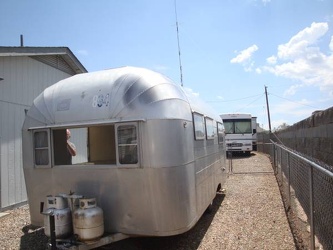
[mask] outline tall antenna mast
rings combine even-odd
[[[176,4],[176,0],[174,2],[175,9],[176,23],[177,36],[178,48],[179,61],[180,73],[180,79],[181,85],[183,88],[183,80],[182,71],[181,56],[180,50],[179,35],[178,24],[177,9]]]

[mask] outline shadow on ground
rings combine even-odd
[[[25,234],[21,237],[20,248],[22,250],[29,250],[33,249],[38,250],[46,249],[46,246],[48,241],[48,237],[44,234],[44,230],[42,227],[38,227],[30,225],[28,225],[24,227],[23,226],[22,231]]]
[[[189,231],[180,235],[164,237],[152,237],[134,238],[130,238],[117,242],[99,248],[97,249],[112,250],[157,250],[155,249],[164,250],[181,250],[179,249],[194,250],[198,248],[210,225],[214,217],[221,205],[225,195],[221,193],[217,193],[217,195],[214,200],[213,204],[209,210],[205,212],[195,226]]]
[[[214,217],[220,207],[225,196],[222,192],[218,192],[214,200],[213,204],[202,216],[195,226],[187,232],[179,235],[166,237],[152,237],[130,238],[98,248],[98,249],[111,250],[157,250],[155,249],[164,250],[181,250],[179,249],[193,250],[197,249],[200,244]],[[21,238],[20,247],[21,250],[42,250],[46,249],[49,238],[45,236],[43,227],[36,227],[31,225],[27,225],[21,229],[24,234]]]

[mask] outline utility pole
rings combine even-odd
[[[266,103],[268,116],[269,130],[270,135],[271,133],[271,128],[270,113],[269,108],[268,97],[267,90],[267,86],[265,86]]]

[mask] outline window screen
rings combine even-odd
[[[224,130],[223,124],[218,122],[217,125],[218,141],[219,144],[222,144],[223,143],[224,135],[223,129]]]
[[[194,126],[195,134],[195,139],[198,140],[203,140],[205,137],[205,128],[204,119],[203,115],[197,114],[198,113],[193,113]]]
[[[49,165],[49,149],[48,132],[46,131],[36,131],[34,134],[34,155],[35,165],[38,166],[44,166]]]
[[[118,126],[117,130],[118,146],[118,153],[119,163],[122,164],[137,164],[138,162],[137,137],[137,133],[136,126],[134,125],[120,125],[122,126]]]
[[[206,117],[205,119],[206,125],[206,133],[207,139],[214,139],[215,134],[214,123],[212,119]]]

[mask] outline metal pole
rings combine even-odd
[[[276,158],[277,151],[276,153],[277,149],[277,146],[276,148],[275,144],[273,144],[273,157],[274,171],[275,175],[277,172],[277,166],[275,165],[277,165],[276,161],[278,160],[276,160],[277,156]]]
[[[282,153],[283,153],[281,149],[280,150],[280,169],[281,179],[282,191],[283,189],[283,178],[282,163]]]
[[[290,192],[291,182],[290,175],[291,177],[290,171],[291,173],[290,162],[290,156],[288,151],[287,154],[287,160],[288,176],[288,180],[287,178],[288,184],[288,208],[292,207],[291,206],[291,196]]]
[[[176,24],[177,37],[178,47],[179,64],[180,70],[180,79],[181,85],[183,88],[183,83],[182,68],[180,46],[179,37],[178,20],[177,11],[176,0],[174,2],[175,8]]]
[[[314,208],[313,191],[313,167],[311,164],[310,169],[310,174],[309,178],[310,192],[310,230],[311,234],[310,243],[311,250],[314,250],[315,248],[315,236],[314,219],[314,212],[315,214]]]
[[[229,173],[233,174],[231,173],[233,173],[232,158],[232,152],[228,151],[227,153],[228,157],[227,157],[229,160]]]
[[[0,210],[1,212],[2,204],[2,199],[1,195],[2,191],[1,192],[2,187],[1,178],[1,168],[2,170],[1,164],[2,166],[1,161],[2,156],[1,153],[2,144],[1,141],[1,135],[0,136]],[[1,120],[1,115],[0,118]],[[1,133],[1,129],[0,132]]]
[[[57,249],[56,244],[56,238],[55,225],[55,221],[53,211],[49,216],[50,230],[51,246],[51,250],[55,250]]]

